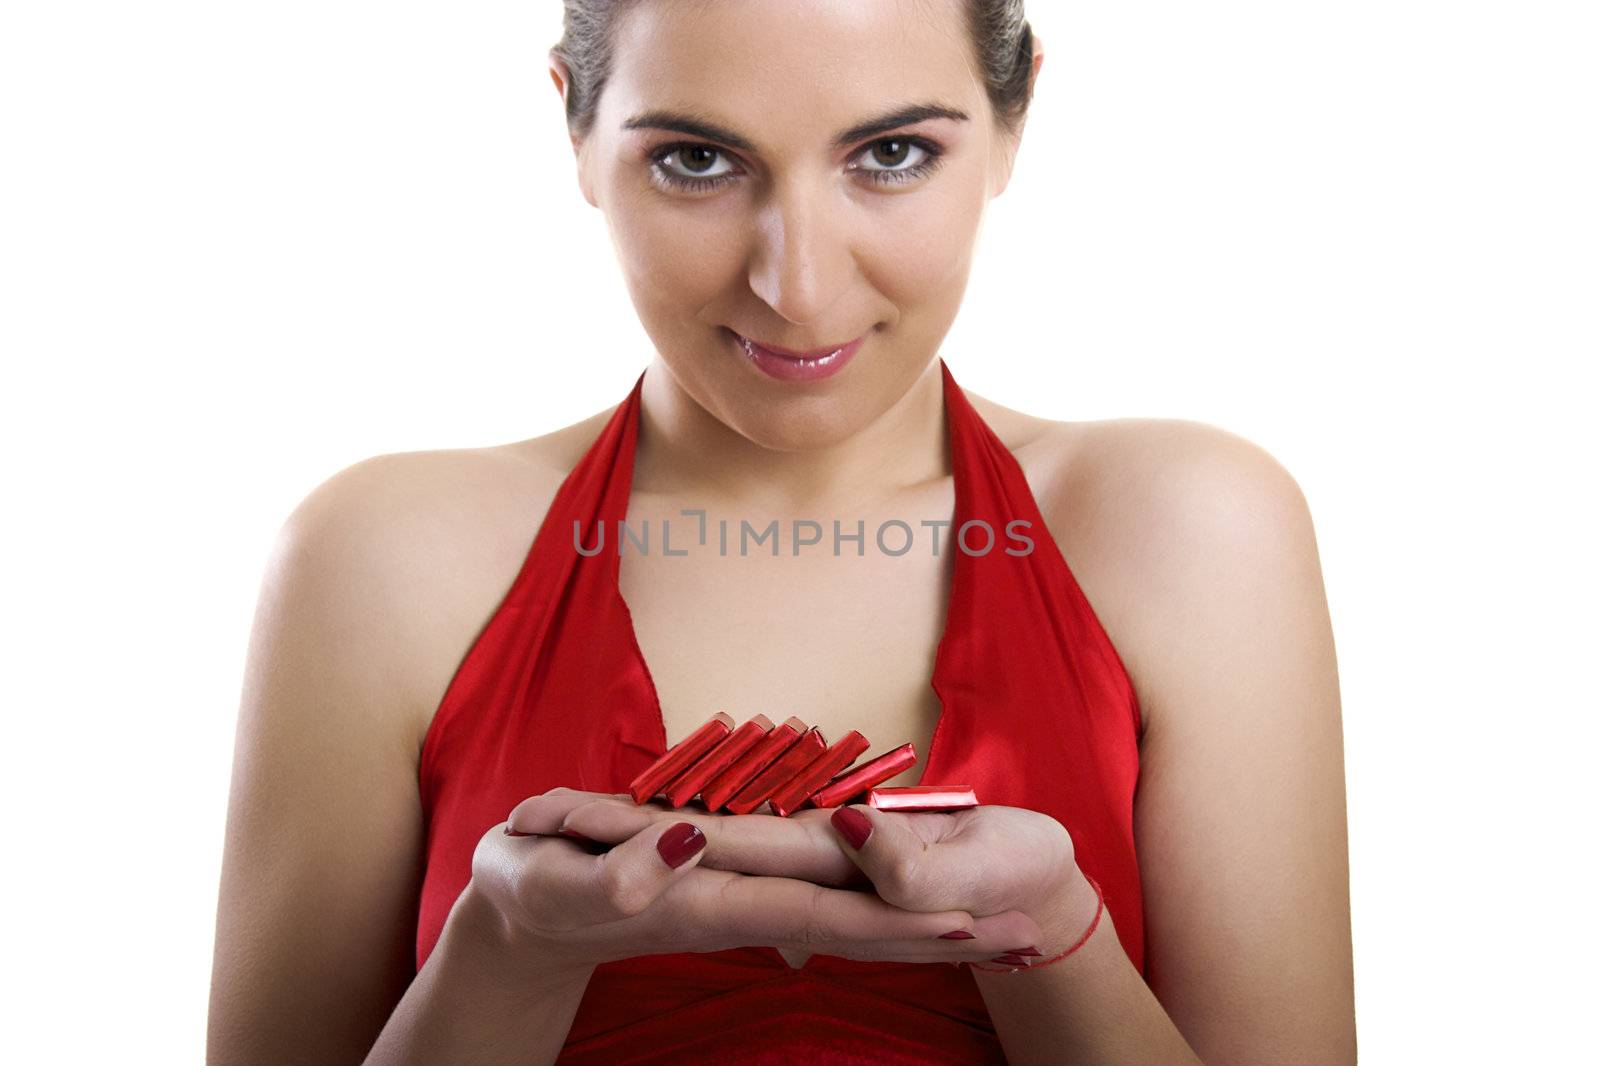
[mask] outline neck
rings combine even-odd
[[[633,482],[636,492],[693,496],[699,502],[732,502],[770,512],[810,511],[882,500],[901,491],[949,476],[942,376],[939,360],[934,358],[901,397],[854,434],[829,446],[789,451],[774,450],[755,443],[715,417],[683,389],[659,355],[646,369],[640,399],[640,421]]]

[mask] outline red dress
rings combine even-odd
[[[1138,775],[1139,707],[1124,666],[1050,535],[1019,465],[972,406],[940,359],[956,511],[938,549],[956,554],[950,600],[931,682],[942,708],[920,780],[973,786],[981,803],[1025,807],[1051,815],[1070,831],[1080,867],[1099,882],[1123,947],[1140,974],[1144,969],[1141,885],[1133,840],[1132,805]],[[617,582],[616,522],[627,517],[643,374],[559,489],[514,582],[453,677],[422,745],[419,784],[427,837],[416,951],[419,970],[435,945],[448,912],[469,878],[477,840],[522,800],[557,786],[617,793],[667,748],[660,705]],[[968,1064],[1006,1061],[972,973],[943,964],[868,962],[815,954],[795,971],[773,947],[755,946],[715,952],[643,956],[597,966],[570,1029],[559,1063],[781,1063]],[[607,532],[606,550],[587,557],[573,547],[574,520],[589,548],[602,521]],[[961,551],[950,539],[964,523],[979,518],[994,531],[992,550],[981,526],[970,526]],[[875,749],[886,750],[904,738],[873,738]],[[760,710],[728,708],[737,723]],[[932,550],[920,526],[914,550]]]

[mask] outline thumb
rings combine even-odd
[[[931,843],[909,826],[905,815],[857,804],[839,807],[829,819],[846,846],[842,848],[872,882],[877,893],[884,901],[907,910],[932,911],[963,909],[957,901],[962,887],[934,874],[941,856],[936,842]]]
[[[678,821],[649,826],[622,843],[597,857],[594,872],[596,894],[609,919],[615,920],[635,915],[645,910],[676,880],[697,864],[704,853],[707,840],[700,828],[692,822]]]

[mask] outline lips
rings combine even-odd
[[[744,337],[743,339],[769,352],[789,358],[815,361],[837,353],[851,342],[847,341],[829,347],[806,351],[798,351]]]
[[[755,342],[732,330],[727,330],[735,347],[749,363],[771,378],[793,382],[815,381],[838,373],[849,362],[866,338],[866,334],[831,348],[816,349],[805,352]]]

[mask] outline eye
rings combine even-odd
[[[664,147],[652,156],[653,170],[670,185],[700,190],[720,185],[732,177],[732,172],[711,170],[710,166],[718,156],[724,156],[723,151],[709,144],[679,143]],[[669,163],[678,162],[686,165],[687,173],[675,170]]]
[[[890,137],[880,139],[867,146],[865,150],[867,159],[887,164],[883,167],[867,166],[855,168],[870,174],[872,180],[881,184],[903,182],[916,179],[933,170],[940,162],[942,151],[938,146],[922,138],[910,137]],[[910,166],[899,166],[911,152],[917,153],[916,162]]]
[[[853,164],[850,169],[867,174],[871,182],[881,185],[903,183],[921,178],[940,165],[944,149],[925,138],[909,136],[883,137],[865,146],[856,155],[866,159],[866,164]],[[718,157],[727,158],[727,152],[709,143],[678,142],[661,147],[651,155],[651,174],[661,183],[671,188],[697,192],[709,191],[736,179],[739,170],[715,169]],[[905,166],[908,158],[915,161]]]

